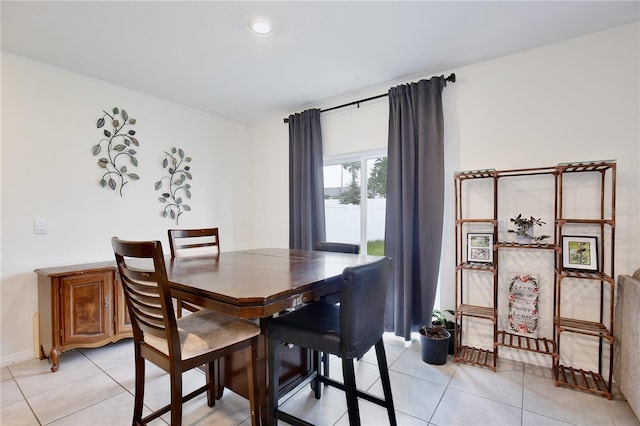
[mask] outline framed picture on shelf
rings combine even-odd
[[[563,258],[562,265],[563,269],[587,271],[599,271],[598,245],[598,241],[597,237],[579,236],[572,236],[562,235]]]
[[[493,263],[493,233],[467,233],[467,262],[474,263]]]

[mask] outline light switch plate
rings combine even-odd
[[[47,234],[48,232],[48,219],[36,218],[34,221],[34,233],[37,234]]]

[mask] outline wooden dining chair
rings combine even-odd
[[[135,365],[135,395],[133,425],[143,425],[170,411],[172,426],[180,426],[182,419],[182,404],[207,391],[207,402],[210,407],[215,405],[218,375],[213,361],[242,349],[246,352],[246,368],[252,425],[258,425],[258,376],[257,367],[259,327],[251,322],[237,319],[204,309],[179,319],[175,315],[164,259],[162,247],[160,241],[145,241],[139,242],[125,241],[113,236],[112,244],[118,269],[133,330]],[[150,361],[169,373],[171,400],[169,404],[142,418],[145,386],[145,360]],[[205,366],[206,384],[183,397],[182,373],[201,365]]]
[[[316,351],[337,355],[342,361],[344,384],[319,374],[319,361],[314,364],[316,370],[314,378],[316,400],[321,397],[320,382],[345,391],[350,425],[360,425],[358,397],[387,408],[390,425],[396,425],[396,419],[385,351],[383,342],[385,302],[391,262],[387,256],[370,263],[345,268],[342,275],[341,301],[339,305],[322,301],[311,302],[294,311],[269,319],[267,323],[269,372],[268,415],[270,421],[276,424],[278,419],[292,425],[302,425],[308,423],[279,409],[279,353],[278,349],[280,342],[286,342]],[[383,391],[384,399],[357,389],[355,380],[354,359],[359,359],[373,347],[375,348]]]
[[[220,250],[219,231],[217,227],[215,228],[183,229],[168,229],[168,237],[170,246],[171,258],[182,255],[197,254],[219,254]]]
[[[219,256],[220,252],[219,230],[216,226],[215,228],[181,229],[168,229],[168,235],[171,255],[171,259],[181,256],[204,254],[214,254]],[[183,309],[192,312],[202,309],[196,305],[188,304],[177,298],[176,303],[176,309],[178,318],[182,317]]]

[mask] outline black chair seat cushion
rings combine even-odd
[[[332,303],[320,301],[308,304],[297,310],[269,320],[268,327],[268,334],[270,338],[284,342],[294,342],[299,346],[336,355],[340,353],[340,307]]]

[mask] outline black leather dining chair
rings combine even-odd
[[[279,361],[278,348],[279,342],[286,342],[316,351],[335,355],[341,358],[344,380],[344,384],[321,375],[319,362],[315,361],[315,398],[320,399],[320,382],[345,391],[350,425],[360,425],[358,401],[359,397],[387,408],[390,425],[396,425],[396,421],[385,351],[382,339],[386,292],[391,263],[387,256],[373,262],[353,267],[345,268],[342,275],[341,301],[339,305],[323,301],[311,302],[297,310],[268,320],[267,326],[269,370],[270,376],[268,402],[269,418],[275,425],[279,419],[293,425],[303,425],[308,423],[279,409],[278,401],[280,397],[278,393]],[[384,399],[357,389],[356,385],[353,359],[360,359],[374,345],[384,394]]]
[[[322,241],[318,241],[315,245],[314,250],[319,251],[335,252],[356,254],[360,254],[360,246],[357,244],[346,243],[334,242]]]
[[[318,241],[314,247],[314,251],[319,251],[343,253],[354,254],[360,254],[360,246],[357,244],[336,242],[324,241]],[[330,377],[329,358],[328,354],[324,353],[321,356],[323,368],[322,374],[327,377]],[[331,303],[340,303],[340,297],[339,293],[333,293],[324,297],[324,300]],[[316,356],[314,352],[314,360]]]

